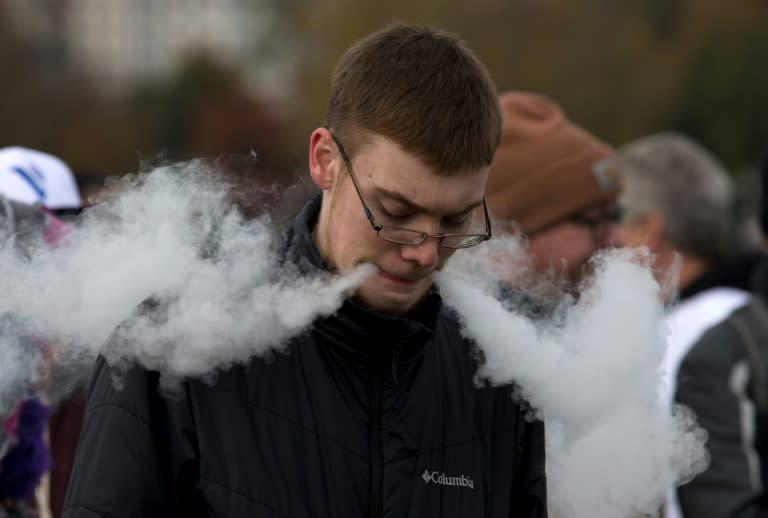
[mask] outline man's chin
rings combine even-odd
[[[431,283],[416,297],[410,297],[398,296],[382,293],[370,293],[365,288],[360,289],[354,294],[353,299],[358,304],[367,309],[381,313],[398,316],[405,315],[421,307],[430,292]]]

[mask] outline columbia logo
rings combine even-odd
[[[470,477],[462,475],[460,476],[447,476],[442,472],[425,470],[421,477],[427,485],[431,483],[444,486],[452,486],[467,487],[474,490],[474,482]]]

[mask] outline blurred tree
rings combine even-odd
[[[645,21],[655,34],[661,38],[674,37],[679,31],[684,21],[685,7],[685,0],[647,0],[632,2],[617,2],[613,0],[602,0],[596,7],[615,14],[623,18],[637,18]]]
[[[142,125],[147,130],[144,136],[142,151],[151,155],[161,152],[168,154],[171,159],[191,158],[190,140],[193,112],[208,96],[217,94],[237,81],[236,70],[221,65],[203,53],[194,53],[179,68],[175,75],[167,81],[147,83],[138,88],[128,103],[138,115]]]
[[[768,49],[768,34],[763,25],[759,23],[715,33],[695,56],[685,78],[678,108],[670,116],[670,124],[696,138],[715,152],[723,161],[734,169],[739,169],[756,164],[768,144]]]
[[[224,65],[202,54],[193,55],[171,80],[145,85],[127,100],[100,97],[97,86],[89,83],[48,40],[33,48],[21,41],[10,26],[3,24],[0,2],[0,66],[8,72],[0,84],[0,145],[21,144],[52,151],[79,167],[113,174],[137,169],[139,154],[151,157],[164,150],[169,159],[255,150],[266,166],[291,170],[304,163],[307,134],[322,122],[327,102],[330,72],[335,61],[352,42],[394,20],[438,27],[462,36],[487,65],[500,90],[524,89],[542,92],[557,100],[573,120],[614,145],[672,125],[695,135],[720,152],[731,166],[746,163],[757,151],[750,149],[765,135],[758,130],[764,117],[763,30],[758,24],[768,16],[766,0],[662,0],[558,2],[554,0],[478,0],[471,2],[444,0],[396,0],[374,3],[357,0],[262,0],[269,23],[254,23],[267,32],[249,51],[246,64]],[[295,55],[298,73],[294,80],[269,72]],[[268,82],[269,95],[280,94],[268,103],[255,93]]]
[[[240,70],[221,63],[203,53],[195,53],[190,56],[169,81],[157,84],[146,85],[131,99],[130,104],[146,130],[142,151],[149,156],[161,153],[169,160],[181,160],[201,156],[213,157],[226,153],[249,153],[253,151],[259,156],[265,168],[285,167],[286,130],[287,122],[266,103],[255,98],[244,90]]]
[[[358,0],[329,0],[323,3],[305,2],[299,10],[294,4],[296,32],[305,38],[305,50],[299,96],[306,130],[321,124],[326,106],[330,72],[335,61],[351,42],[394,20],[437,27],[456,33],[468,42],[489,69],[500,90],[523,89],[545,93],[559,102],[574,121],[615,145],[648,133],[667,128],[688,95],[699,96],[690,90],[690,82],[704,82],[701,71],[694,80],[689,69],[704,46],[722,43],[708,43],[715,34],[724,30],[740,33],[756,20],[764,20],[767,13],[765,0],[734,0],[724,3],[719,0],[639,0],[632,2],[617,2],[609,0],[582,0],[578,2],[558,2],[550,0],[478,0],[474,2],[446,2],[442,0],[397,0],[372,4]],[[723,63],[730,59],[740,62],[743,58],[735,56],[746,49],[729,45],[721,50]],[[691,108],[702,116],[720,117],[702,102]],[[727,151],[734,157],[746,153],[746,149]],[[732,125],[743,125],[746,120],[730,118]]]
[[[282,129],[276,117],[268,110],[266,105],[248,97],[240,90],[224,90],[217,95],[208,98],[194,110],[191,131],[190,145],[194,155],[211,156],[226,152],[245,152],[252,151],[270,163],[280,162],[282,142],[280,137]]]
[[[500,90],[523,89],[544,92],[560,102],[573,119],[612,142],[620,142],[638,131],[658,123],[659,113],[669,109],[670,93],[679,77],[679,57],[674,53],[667,52],[644,12],[633,17],[602,7],[603,0],[586,0],[568,3],[538,0],[480,0],[474,3],[460,2],[393,0],[387,3],[365,4],[355,0],[331,0],[322,4],[307,3],[304,17],[297,20],[310,43],[301,84],[306,119],[319,123],[324,113],[328,90],[328,77],[334,61],[352,41],[395,20],[438,27],[457,34],[467,41],[489,69]]]
[[[121,173],[136,165],[135,146],[137,132],[130,116],[98,96],[95,89],[80,73],[61,58],[61,49],[49,49],[46,45],[55,45],[56,41],[44,41],[35,46],[22,43],[9,21],[4,18],[0,9],[0,69],[8,71],[0,82],[0,101],[3,107],[0,117],[0,146],[19,145],[43,150],[59,156],[76,169],[84,168],[95,171],[97,175]]]

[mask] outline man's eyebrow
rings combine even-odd
[[[426,212],[425,208],[420,206],[411,200],[407,198],[402,194],[380,186],[375,187],[378,196],[382,196],[404,205],[409,209],[416,211],[422,211]]]
[[[410,210],[417,212],[431,212],[426,208],[421,206],[406,197],[402,194],[380,186],[374,187],[378,191],[378,195],[388,198],[404,205]],[[474,210],[483,203],[483,199],[480,199],[451,214],[445,215],[448,217],[462,216]]]
[[[462,216],[474,210],[478,207],[483,204],[483,199],[474,202],[467,206],[463,209],[454,213],[449,215],[450,216],[454,217],[458,216]]]

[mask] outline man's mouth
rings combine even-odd
[[[402,277],[388,273],[380,269],[379,275],[385,279],[397,284],[404,285],[413,285],[417,283],[423,279],[423,277],[418,277],[414,278],[410,277]]]

